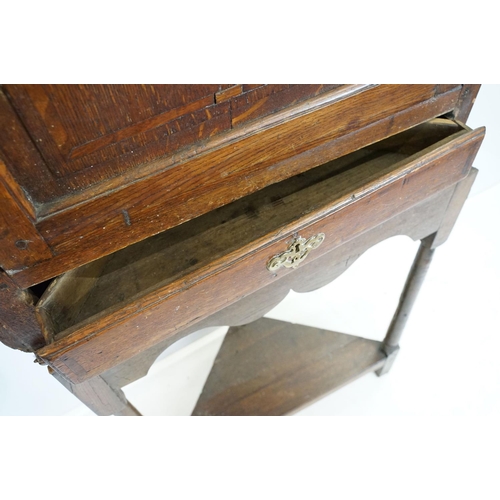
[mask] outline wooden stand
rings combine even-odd
[[[435,247],[447,239],[476,175],[474,168],[467,177],[448,192],[444,192],[368,231],[358,238],[319,258],[301,266],[285,277],[265,287],[142,352],[136,356],[80,384],[70,384],[56,373],[52,374],[86,405],[99,415],[141,415],[125,397],[122,387],[146,375],[157,357],[167,348],[181,338],[197,330],[211,326],[231,325],[195,409],[192,415],[281,415],[293,413],[365,374],[371,372],[381,375],[389,371],[399,350],[399,342],[405,325],[429,267]],[[325,285],[339,276],[371,245],[402,232],[422,241],[411,268],[393,319],[384,340],[380,342],[340,333],[268,319],[262,317],[285,298],[290,289],[300,292],[312,291]]]
[[[294,413],[370,371],[380,376],[389,371],[399,351],[399,343],[405,326],[431,263],[435,247],[445,241],[453,225],[477,173],[474,169],[472,174],[458,186],[439,231],[422,240],[402,292],[398,306],[383,342],[379,342],[358,337],[269,319],[261,319],[249,325],[230,329],[222,345],[195,409],[192,415],[282,415]]]
[[[387,373],[397,355],[401,335],[435,249],[447,239],[476,174],[471,164],[484,136],[484,127],[472,130],[464,124],[478,89],[477,85],[260,85],[130,86],[3,86],[0,92],[0,122],[5,140],[0,140],[0,343],[32,353],[68,390],[99,415],[140,415],[120,389],[146,374],[158,356],[173,343],[194,331],[213,326],[231,326],[194,414],[278,415],[291,413],[367,372]],[[314,291],[337,278],[363,253],[384,239],[403,234],[422,242],[385,340],[381,342],[261,318],[290,293]],[[79,108],[90,99],[96,106]]]
[[[297,411],[365,374],[374,371],[380,376],[389,371],[399,350],[399,342],[405,325],[431,262],[433,235],[422,241],[401,296],[400,302],[383,343],[350,335],[264,318],[247,325],[229,329],[193,413],[195,416],[218,415],[287,415]]]

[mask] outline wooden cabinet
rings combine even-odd
[[[243,324],[264,314],[292,288],[312,289],[334,279],[354,258],[379,240],[402,232],[424,241],[424,255],[446,239],[475,175],[471,165],[484,135],[484,129],[470,130],[464,123],[479,86],[464,85],[217,85],[66,85],[7,85],[2,89],[0,115],[3,134],[1,141],[1,264],[4,296],[2,341],[12,347],[35,351],[40,362],[49,365],[55,376],[98,413],[135,414],[119,390],[124,381],[143,376],[158,353],[183,335],[208,325]],[[368,345],[379,353],[372,369],[383,370],[398,344]],[[108,399],[105,408],[98,405],[104,390]],[[418,266],[407,284],[413,289]],[[348,379],[368,369],[362,364]],[[411,304],[412,298],[402,300],[401,309]],[[328,382],[318,385],[321,396]],[[14,308],[23,319],[14,321]]]
[[[219,103],[227,106],[221,115],[227,124],[204,135],[218,115],[210,110],[217,105],[217,91],[225,85],[187,87],[184,100],[188,105],[204,106],[199,133],[194,133],[195,121],[187,119],[164,135],[159,134],[175,115],[191,117],[192,112],[178,107],[183,90],[171,85],[140,92],[138,88],[78,86],[5,86],[0,113],[2,130],[1,153],[10,213],[16,212],[16,223],[2,239],[0,266],[22,287],[31,286],[177,225],[262,188],[453,110],[459,102],[462,87],[427,85],[345,85],[321,92],[331,86],[297,86],[303,96],[279,88],[237,86],[233,92],[241,92]],[[189,133],[193,134],[174,145],[167,138]],[[211,90],[210,105],[194,100]],[[165,99],[166,105],[153,107],[155,99]],[[146,121],[137,121],[146,114]]]

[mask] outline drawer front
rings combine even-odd
[[[467,175],[484,134],[484,128],[473,131],[464,131],[395,165],[391,170],[366,183],[347,191],[336,200],[295,219],[274,232],[258,238],[229,254],[212,262],[188,276],[150,292],[139,299],[75,326],[68,334],[37,353],[38,357],[69,379],[78,383],[130,358],[149,347],[154,345],[280,278],[294,272],[293,268],[285,267],[269,270],[268,262],[285,251],[293,239],[299,237],[309,239],[323,234],[321,244],[309,252],[306,259],[311,261],[416,205],[439,192],[457,183]]]

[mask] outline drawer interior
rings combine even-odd
[[[237,250],[261,238],[264,245],[270,235],[277,234],[283,226],[323,207],[331,206],[351,193],[354,199],[357,191],[362,190],[388,174],[403,172],[410,158],[421,155],[468,132],[466,127],[447,119],[435,119],[274,185],[164,232],[69,272],[55,279],[40,299],[37,308],[49,338],[57,339],[70,333],[79,327],[124,306],[133,308],[134,300],[170,283],[179,283],[179,287],[185,286],[190,275],[205,270],[208,276],[213,262],[229,256]]]

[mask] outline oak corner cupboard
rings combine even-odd
[[[5,346],[35,354],[43,377],[47,371],[98,415],[141,415],[120,388],[146,374],[157,356],[178,339],[207,326],[230,326],[193,415],[288,415],[367,372],[387,373],[397,355],[404,326],[436,247],[447,240],[477,173],[472,164],[486,130],[465,125],[480,85],[466,84],[386,85],[368,84],[169,84],[161,85],[1,85],[0,94],[0,340]],[[335,279],[372,245],[400,233],[422,241],[385,339],[379,341],[263,318],[291,289],[301,292],[317,289]]]

